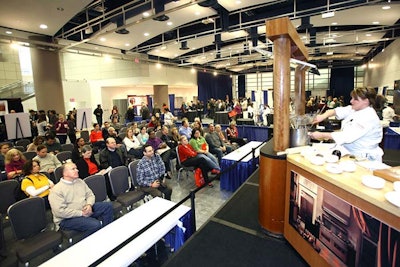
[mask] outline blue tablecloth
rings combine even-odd
[[[234,167],[227,172],[223,172],[236,162],[234,161],[223,159],[221,161],[221,169],[223,173],[220,178],[220,189],[229,191],[234,192],[255,170],[255,166],[253,169],[253,163],[255,160],[255,164],[258,164],[260,158],[256,158],[246,162],[239,162],[236,167]]]
[[[400,134],[395,131],[389,127],[386,130],[384,140],[384,149],[400,149]]]
[[[194,231],[194,230],[191,223],[192,217],[192,210],[191,210],[185,214],[180,220],[182,223],[182,227],[178,225],[177,225],[172,229],[168,232],[168,234],[164,236],[165,242],[168,245],[176,251],[184,244],[184,242],[190,238]]]
[[[250,141],[258,141],[262,142],[267,140],[268,138],[269,128],[264,126],[260,126],[242,125],[237,125],[237,128],[239,133],[239,137],[243,138],[247,138]]]

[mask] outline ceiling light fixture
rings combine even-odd
[[[334,11],[330,11],[329,8],[329,0],[327,2],[327,11],[323,13],[322,12],[322,17],[323,19],[328,18],[334,17],[335,16],[335,12]]]
[[[42,29],[46,29],[49,27],[45,24],[40,24],[39,28],[40,27]]]
[[[388,5],[384,6],[382,6],[383,11],[384,10],[388,10],[392,8]]]
[[[335,12],[333,11],[327,11],[329,12],[322,13],[322,17],[323,19],[328,18],[334,17],[335,16]]]

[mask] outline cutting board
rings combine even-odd
[[[400,166],[396,166],[396,167],[389,168],[387,169],[375,170],[373,171],[373,175],[380,177],[392,182],[399,181],[400,181]]]

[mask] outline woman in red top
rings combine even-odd
[[[188,167],[200,168],[202,172],[204,178],[207,183],[208,181],[208,172],[211,171],[216,174],[218,174],[220,170],[216,170],[211,167],[213,165],[209,164],[209,161],[203,156],[205,155],[198,154],[189,143],[186,136],[182,135],[180,139],[181,144],[178,145],[178,155],[181,165]]]
[[[98,174],[104,174],[106,170],[101,170],[100,171],[99,166],[92,153],[92,147],[88,145],[84,145],[81,150],[82,154],[82,157],[76,161],[76,165],[79,171],[79,177],[83,179],[91,175]]]
[[[105,142],[103,136],[101,128],[100,130],[100,126],[98,123],[94,123],[96,124],[93,124],[94,129],[91,132],[90,137],[90,141],[94,147],[98,147],[101,149],[105,147]]]

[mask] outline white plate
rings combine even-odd
[[[343,170],[343,171],[348,172],[354,172],[356,169],[356,164],[352,161],[342,161],[344,162],[340,162],[339,164]]]
[[[323,165],[325,162],[324,158],[320,156],[312,156],[308,158],[311,163],[315,165]]]
[[[332,163],[330,163],[326,165],[326,170],[331,173],[338,174],[342,173],[343,171],[340,165],[338,164]]]
[[[372,175],[364,175],[362,178],[362,182],[365,186],[376,189],[380,189],[384,187],[385,183],[385,180],[379,177]]]
[[[387,200],[394,205],[398,207],[400,207],[400,192],[392,191],[385,194],[386,201]]]
[[[326,162],[331,163],[335,163],[339,161],[339,157],[336,155],[332,155],[333,154],[329,155],[325,155],[324,158]]]

